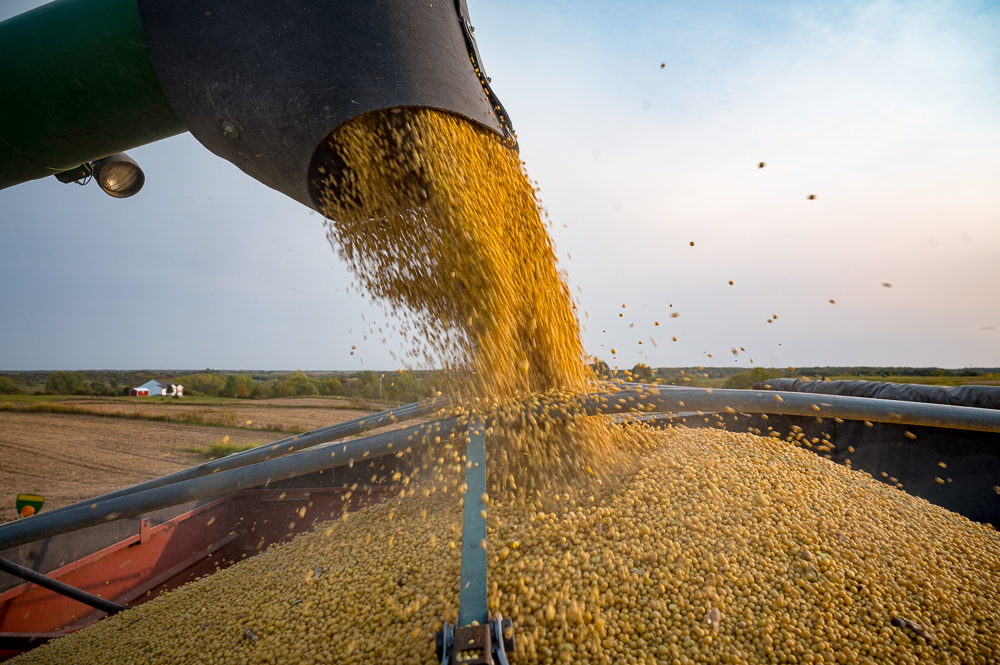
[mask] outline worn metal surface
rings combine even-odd
[[[34,571],[4,559],[0,557],[0,571],[14,576],[77,602],[97,609],[109,614],[115,614],[127,608],[112,602]]]

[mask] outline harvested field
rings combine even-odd
[[[0,469],[0,523],[15,518],[13,496],[19,493],[39,493],[46,497],[45,509],[51,509],[182,469],[206,461],[204,456],[183,449],[194,447],[206,447],[228,436],[230,445],[260,444],[283,438],[281,433],[260,428],[306,431],[363,416],[371,412],[336,408],[290,408],[275,405],[265,406],[230,407],[148,403],[130,404],[83,400],[61,403],[67,406],[79,406],[95,413],[126,416],[121,418],[90,415],[12,411],[0,411],[0,455],[4,461]],[[179,422],[144,419],[166,416]]]
[[[367,406],[374,410],[380,410],[392,408],[396,403],[382,402],[375,400],[358,400],[335,397],[283,397],[251,401],[253,405],[282,407],[303,408],[348,409],[357,410],[361,407]]]
[[[325,405],[320,406],[288,400],[294,405],[271,405],[256,402],[246,405],[189,405],[182,403],[117,402],[69,401],[59,403],[69,407],[78,407],[89,413],[124,416],[124,417],[169,420],[190,424],[220,425],[227,427],[270,430],[278,432],[302,432],[364,416],[372,411],[344,408],[329,408],[329,399]]]
[[[73,415],[0,412],[0,454],[5,462],[0,467],[0,522],[15,518],[13,495],[20,493],[37,493],[46,496],[45,509],[51,509],[182,469],[206,460],[201,455],[183,451],[184,447],[209,445],[228,435],[232,444],[264,443],[275,435],[231,429]]]

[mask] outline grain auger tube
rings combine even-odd
[[[5,84],[0,106],[0,189],[55,174],[62,181],[83,183],[94,177],[111,196],[124,197],[139,191],[143,172],[123,151],[187,131],[212,152],[235,165],[255,179],[309,207],[319,209],[321,203],[309,189],[319,167],[330,159],[325,140],[339,125],[371,111],[420,107],[447,111],[489,129],[516,146],[513,129],[484,72],[464,0],[425,3],[397,0],[373,2],[336,0],[57,0],[0,23],[0,78]]]

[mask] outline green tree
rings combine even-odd
[[[385,399],[406,403],[418,401],[426,395],[426,391],[417,378],[413,370],[401,370],[393,373],[385,373],[383,380],[383,395]]]
[[[225,380],[225,384],[220,392],[220,396],[231,398],[235,398],[236,397],[239,385],[236,375],[228,375]]]
[[[362,381],[356,377],[349,377],[342,381],[343,390],[345,395],[349,397],[358,397],[364,385]]]
[[[647,383],[652,380],[653,373],[650,367],[643,363],[638,363],[631,369],[632,381],[637,382]]]
[[[741,372],[733,375],[724,382],[723,388],[732,389],[749,389],[753,387],[754,383],[763,382],[773,377],[773,373],[769,370],[761,367],[755,367],[746,372]]]
[[[275,395],[279,397],[306,396],[319,394],[316,384],[300,370],[296,370],[294,373],[284,376],[276,385],[274,391]]]
[[[63,371],[56,371],[51,374],[46,381],[45,388],[47,393],[55,395],[80,395],[89,393],[89,388],[83,374]]]
[[[296,395],[296,386],[291,381],[283,380],[276,383],[274,387],[274,396],[279,397],[291,397]]]
[[[377,398],[378,394],[378,375],[371,371],[359,371],[354,375],[360,382],[360,388],[357,394],[367,399]]]
[[[318,391],[314,382],[300,370],[296,370],[288,379],[295,385],[295,395],[302,396],[317,395]]]
[[[115,394],[115,393],[110,386],[102,381],[94,381],[89,384],[90,393],[95,395],[102,396],[110,396]]]
[[[245,399],[249,398],[254,384],[253,380],[248,374],[241,374],[237,375],[228,375],[221,394],[226,397],[232,397]]]
[[[185,392],[193,391],[193,393],[214,396],[219,396],[224,388],[226,384],[227,379],[221,375],[210,373],[200,373],[181,377],[180,381],[185,388]]]
[[[0,376],[0,394],[8,395],[21,394],[22,390],[18,389],[14,382],[10,377]]]
[[[235,398],[249,398],[254,385],[253,379],[248,374],[241,374],[237,375],[231,374],[226,376],[224,384],[219,394],[224,397]]]
[[[598,379],[606,379],[610,376],[611,370],[607,363],[602,360],[598,359],[589,365]]]
[[[359,394],[362,398],[369,399],[377,399],[379,393],[378,382],[377,378],[373,383],[366,383],[363,385]]]
[[[338,396],[344,394],[343,386],[339,378],[331,377],[317,381],[317,389],[320,395]]]
[[[254,382],[249,395],[250,399],[265,399],[271,397],[273,393],[272,386],[270,383],[260,382]]]

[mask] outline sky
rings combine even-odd
[[[1000,4],[992,2],[490,2],[468,0],[484,65],[518,132],[521,154],[553,222],[552,237],[582,313],[586,351],[619,366],[851,366],[1000,367],[1000,38]],[[116,201],[92,186],[63,185],[51,177],[0,191],[0,370],[111,369],[203,369],[326,370],[397,369],[399,340],[366,333],[370,324],[394,318],[350,289],[351,271],[328,247],[320,216],[258,183],[184,134],[130,151],[146,173],[146,187],[135,197]],[[0,5],[0,20],[43,3],[32,0],[8,0]]]

